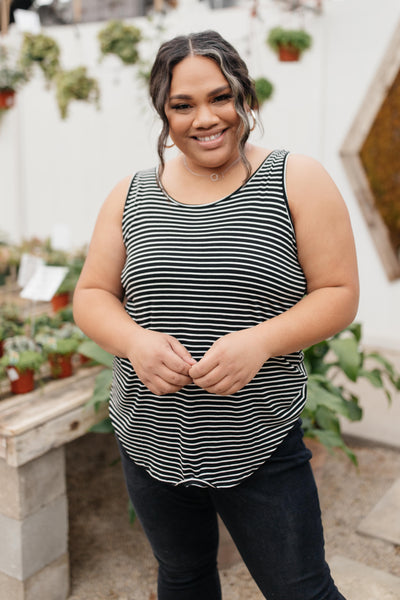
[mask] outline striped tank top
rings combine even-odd
[[[285,192],[286,151],[274,150],[247,182],[230,195],[212,203],[200,205],[182,204],[169,197],[159,183],[156,169],[141,171],[134,176],[127,197],[121,226],[127,255],[121,277],[126,299],[125,310],[140,326],[175,336],[198,361],[218,338],[231,332],[254,326],[287,310],[299,301],[306,292],[306,280],[298,260],[295,235]],[[251,474],[272,454],[298,419],[305,403],[307,378],[301,351],[270,358],[247,385],[233,395],[219,396],[208,392],[192,383],[174,393],[158,396],[149,391],[139,379],[128,359],[115,357],[110,414],[117,436],[127,454],[153,477],[165,483],[226,488],[236,485]]]

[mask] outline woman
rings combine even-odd
[[[175,38],[161,46],[151,72],[150,89],[152,100],[163,124],[158,146],[160,168],[141,172],[119,183],[102,206],[74,300],[75,321],[99,345],[116,355],[110,412],[119,444],[129,495],[159,563],[158,596],[160,600],[214,600],[221,597],[217,563],[217,512],[223,519],[259,588],[268,600],[343,600],[333,582],[324,557],[324,544],[317,493],[309,463],[310,454],[303,444],[299,418],[306,398],[306,376],[301,349],[324,339],[345,328],[355,317],[358,299],[357,266],[349,216],[337,188],[320,164],[308,157],[257,147],[247,142],[258,106],[253,84],[237,51],[216,32],[209,31]],[[165,164],[163,154],[169,137],[181,152]]]

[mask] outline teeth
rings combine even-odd
[[[201,137],[197,137],[198,140],[201,141],[211,141],[217,139],[220,135],[220,133],[217,133],[217,134],[210,136]]]

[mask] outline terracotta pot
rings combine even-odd
[[[48,359],[50,365],[50,369],[51,373],[53,379],[59,379],[68,377],[72,375],[73,373],[72,358],[72,354],[67,354],[65,355],[53,353],[55,354],[49,354]]]
[[[51,300],[51,301],[53,312],[56,312],[66,307],[69,303],[69,292],[63,292],[65,293],[55,294]]]
[[[282,62],[292,62],[299,61],[300,55],[300,51],[296,48],[292,46],[288,45],[290,46],[280,46],[279,49],[279,60]]]
[[[30,369],[26,369],[26,370],[22,372],[14,366],[7,367],[7,374],[10,381],[11,392],[14,394],[22,394],[30,392],[34,389],[34,371]]]
[[[9,109],[13,107],[15,103],[15,91],[11,90],[0,90],[0,110],[5,110]]]

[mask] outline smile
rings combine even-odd
[[[194,136],[196,140],[200,141],[201,142],[208,142],[213,141],[217,139],[222,136],[223,132],[224,131],[222,131],[210,136],[201,136],[203,137],[198,136]]]

